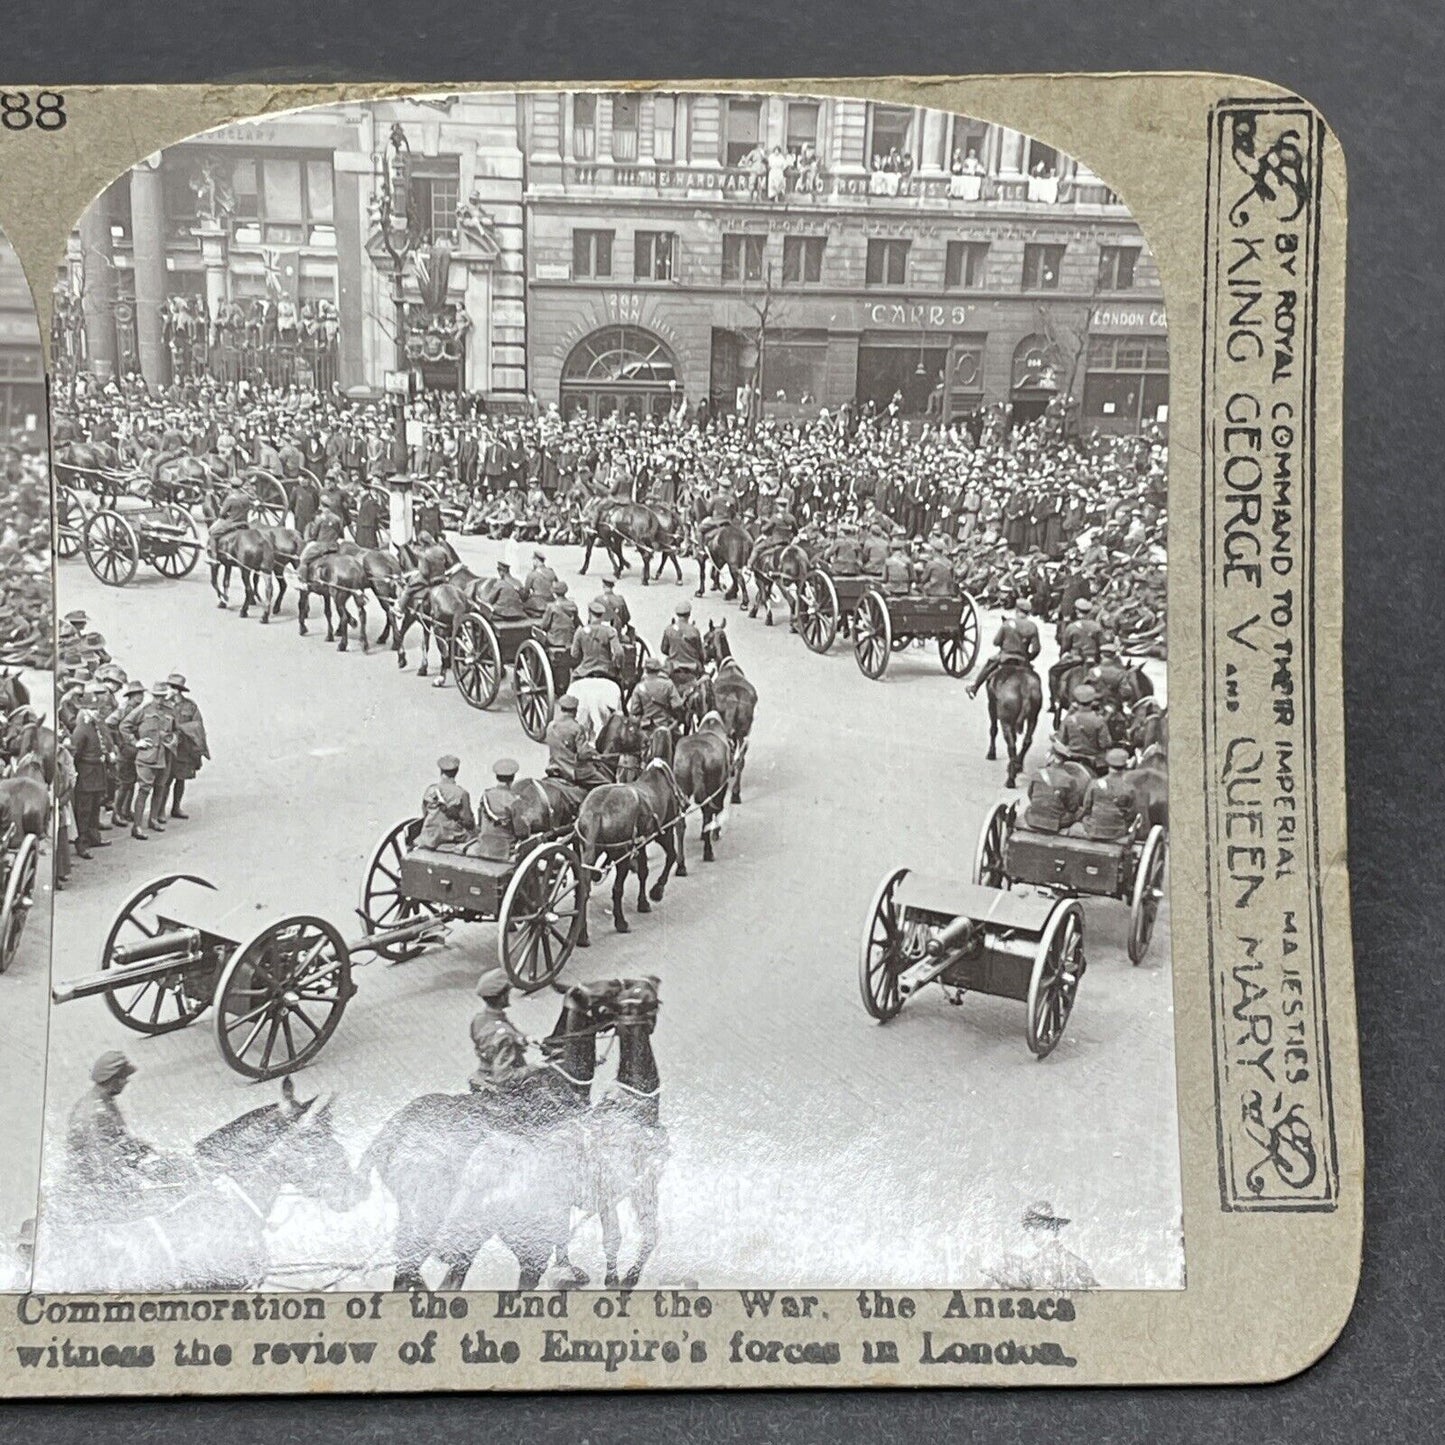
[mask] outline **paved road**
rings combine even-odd
[[[947,875],[967,872],[980,820],[1002,786],[1002,765],[984,761],[986,711],[941,671],[935,649],[896,655],[883,684],[866,681],[845,649],[816,658],[781,626],[768,630],[713,598],[698,604],[698,622],[726,616],[735,653],[762,693],[741,806],[732,811],[716,865],[703,864],[693,824],[690,874],[623,940],[597,918],[594,947],[568,965],[571,979],[649,972],[661,976],[663,1009],[655,1037],[673,1153],[663,1185],[661,1242],[645,1281],[828,1286],[979,1284],[989,1262],[1017,1244],[1020,1212],[1041,1197],[1075,1221],[1064,1237],[1109,1287],[1176,1287],[1183,1283],[1167,906],[1145,965],[1131,969],[1122,949],[1127,910],[1111,903],[1087,907],[1090,967],[1063,1042],[1042,1064],[1027,1051],[1020,1005],[971,997],[958,1009],[930,989],[881,1028],[861,1008],[856,981],[857,940],[873,888],[899,863]],[[545,754],[522,733],[506,691],[487,715],[397,669],[389,652],[339,654],[318,634],[298,639],[293,609],[267,628],[216,607],[199,575],[175,584],[147,577],[119,592],[100,587],[81,564],[61,567],[60,609],[85,606],[123,664],[146,679],[182,669],[206,715],[214,758],[192,789],[191,818],[146,844],[118,841],[65,892],[57,924],[56,975],[88,971],[116,905],[140,880],[187,867],[254,902],[257,921],[297,909],[349,924],[366,853],[383,829],[414,810],[439,752],[456,751],[474,793],[497,755],[511,753],[536,774]],[[459,927],[446,950],[402,966],[367,965],[340,1031],[300,1084],[338,1092],[337,1124],[356,1154],[391,1110],[420,1091],[460,1088],[469,1070],[470,984],[493,957],[493,930]],[[49,1129],[59,1127],[97,1052],[121,1044],[141,1068],[123,1102],[137,1132],[176,1149],[259,1102],[263,1094],[224,1069],[207,1027],[154,1040],[125,1035],[98,1000],[58,1008],[52,1031]],[[366,1257],[385,1218],[379,1195],[349,1217],[322,1223],[300,1204],[280,1227],[276,1253],[315,1261]],[[696,584],[638,587],[635,572],[621,585],[646,636],[655,643],[674,604]],[[493,1245],[477,1259],[473,1287],[513,1284],[512,1259]],[[518,1002],[513,1017],[533,1037],[552,1025],[556,1004],[546,995]],[[552,559],[584,605],[597,588],[576,574],[579,553],[554,548]],[[502,546],[468,539],[463,558],[488,570]],[[597,1269],[596,1234],[582,1233],[575,1257]]]

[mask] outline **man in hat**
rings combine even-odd
[[[857,524],[846,520],[839,524],[839,535],[825,547],[821,559],[822,565],[835,574],[849,576],[858,574],[862,569],[862,551],[857,534]]]
[[[238,477],[233,477],[221,504],[216,518],[209,530],[207,545],[207,555],[213,561],[219,556],[219,547],[226,537],[238,532],[250,525],[252,499]]]
[[[989,1271],[989,1283],[1000,1289],[1024,1291],[1062,1292],[1099,1288],[1099,1283],[1083,1259],[1061,1245],[1057,1235],[1072,1221],[1055,1213],[1052,1203],[1038,1200],[1024,1211],[1021,1222],[1026,1235],[1024,1247],[1008,1254],[996,1269]]]
[[[584,790],[611,782],[611,778],[587,731],[578,720],[578,699],[569,693],[558,700],[558,711],[546,729],[544,740],[549,756],[545,775]]]
[[[99,1056],[91,1070],[92,1087],[74,1104],[67,1120],[63,1172],[67,1190],[77,1202],[87,1204],[91,1213],[108,1217],[123,1216],[135,1200],[140,1187],[139,1172],[141,1165],[155,1154],[153,1147],[132,1134],[116,1101],[136,1070],[124,1053],[110,1051]]]
[[[511,859],[519,840],[512,815],[512,808],[518,797],[514,785],[519,766],[514,759],[504,758],[494,762],[493,769],[496,782],[482,792],[477,817],[477,831],[462,850],[466,855],[501,861]]]
[[[602,591],[595,601],[601,605],[606,620],[620,635],[625,633],[631,624],[630,610],[624,597],[615,590],[615,579],[606,578],[602,579]]]
[[[1112,638],[1104,638],[1099,645],[1099,660],[1087,673],[1087,679],[1101,699],[1118,706],[1122,702],[1121,688],[1129,670],[1121,661],[1118,643]]]
[[[174,671],[167,679],[176,720],[177,746],[170,780],[171,788],[169,817],[184,820],[190,816],[180,810],[187,782],[196,776],[204,761],[210,758],[205,726],[200,709],[190,696],[184,675]]]
[[[571,643],[582,624],[577,605],[568,594],[568,585],[558,578],[552,583],[552,598],[539,617],[536,629],[549,652],[565,655],[570,661]]]
[[[1088,668],[1098,662],[1103,630],[1097,619],[1092,615],[1093,605],[1089,597],[1078,597],[1073,604],[1075,618],[1063,626],[1060,639],[1061,653],[1057,662],[1049,668],[1048,678],[1051,707],[1057,710],[1063,676],[1076,667]]]
[[[85,688],[80,698],[77,720],[71,735],[71,749],[76,771],[73,800],[76,828],[75,851],[78,857],[88,860],[90,848],[110,846],[100,835],[100,812],[108,786],[108,765],[110,746],[102,719],[109,709],[110,695],[103,685],[92,683]]]
[[[1082,813],[1087,780],[1077,765],[1070,765],[1062,752],[1059,740],[1056,736],[1050,740],[1049,760],[1028,784],[1027,801],[1022,817],[1022,825],[1026,831],[1051,834],[1062,833],[1077,823]]]
[[[645,735],[650,739],[653,732],[660,729],[668,736],[665,750],[653,752],[652,756],[671,757],[673,733],[682,716],[683,698],[672,680],[666,675],[662,660],[654,655],[645,659],[643,676],[634,689],[627,703],[628,714],[640,721]]]
[[[484,972],[478,982],[476,992],[484,1007],[472,1019],[469,1032],[478,1066],[468,1080],[473,1093],[499,1095],[511,1089],[535,1072],[526,1059],[528,1041],[507,1017],[511,986],[507,975],[498,968]]]
[[[672,680],[678,690],[684,694],[694,688],[705,667],[706,660],[703,640],[700,632],[691,619],[692,608],[690,602],[684,601],[674,607],[674,620],[665,628],[660,645],[661,657],[670,663]]]
[[[883,522],[876,519],[869,525],[861,547],[861,574],[871,576],[882,576],[891,551]]]
[[[501,559],[497,563],[497,576],[487,582],[481,590],[480,601],[490,609],[490,616],[495,621],[512,621],[525,620],[528,615],[522,587],[512,575],[509,563]]]
[[[582,716],[593,737],[598,735],[607,717],[621,709],[620,678],[625,659],[624,649],[617,632],[608,622],[600,598],[589,604],[588,622],[576,630],[570,648],[571,678],[569,693],[582,707]]]
[[[137,679],[126,681],[119,700],[107,720],[116,748],[115,778],[112,805],[114,821],[118,824],[134,824],[132,809],[137,780],[136,773],[137,745],[133,730],[126,729],[127,719],[141,711],[146,701],[146,687]]]
[[[919,573],[919,590],[924,597],[950,599],[959,597],[959,591],[953,568],[941,542],[929,542]]]
[[[765,556],[774,561],[783,548],[792,541],[797,531],[797,522],[784,499],[779,498],[765,521],[761,532],[753,546],[747,564],[748,569],[756,572]],[[760,494],[760,512],[766,505],[766,500]]]
[[[535,550],[532,555],[533,565],[526,578],[524,590],[524,606],[529,615],[540,618],[548,609],[555,597],[555,586],[558,580],[555,570],[547,565],[545,555],[539,550]]]
[[[169,688],[166,682],[158,682],[152,686],[150,698],[140,707],[132,711],[122,722],[122,733],[135,748],[136,793],[131,810],[132,838],[147,840],[141,824],[148,824],[151,829],[162,832],[164,826],[159,814],[165,802],[164,785],[169,774],[176,747],[175,715],[169,705]]]
[[[904,538],[896,536],[888,542],[888,555],[884,563],[882,575],[883,591],[890,597],[906,597],[913,589],[913,568],[907,553],[907,545]]]
[[[422,800],[422,824],[415,846],[445,852],[462,852],[474,833],[476,825],[469,793],[456,782],[460,766],[459,759],[453,755],[444,755],[437,760],[439,778],[425,789]]]
[[[1027,598],[1020,597],[1015,601],[1013,617],[1003,620],[994,640],[995,652],[985,663],[967,689],[970,697],[975,697],[978,691],[996,670],[1007,664],[1030,666],[1041,650],[1041,641],[1037,626],[1031,617],[1032,606]]]
[[[1117,841],[1128,837],[1134,830],[1139,814],[1139,806],[1133,785],[1127,774],[1129,756],[1123,748],[1110,747],[1104,752],[1105,775],[1091,780],[1084,797],[1081,820],[1085,835],[1092,840]]]
[[[323,495],[320,509],[305,533],[305,543],[297,563],[297,581],[301,587],[309,586],[309,573],[311,565],[320,558],[337,552],[344,537],[345,523],[343,512],[344,503],[339,493],[333,487]]]
[[[1057,734],[1060,749],[1066,757],[1084,762],[1097,770],[1112,741],[1106,721],[1098,710],[1096,692],[1092,685],[1084,681],[1073,689],[1072,705]]]

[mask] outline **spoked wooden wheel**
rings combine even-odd
[[[94,575],[106,586],[124,586],[135,576],[140,558],[140,547],[135,531],[124,517],[110,510],[99,510],[86,521],[83,533],[83,544],[87,563]]]
[[[251,509],[252,518],[257,526],[284,526],[289,510],[289,500],[284,486],[279,479],[266,472],[251,472],[246,479],[246,484],[254,498]]]
[[[980,832],[976,849],[973,870],[973,884],[996,889],[1008,889],[1012,885],[1006,870],[1008,841],[1016,821],[1016,805],[999,801],[992,808]]]
[[[874,896],[861,939],[859,963],[859,986],[863,1003],[869,1014],[880,1022],[886,1022],[898,1013],[904,1001],[897,978],[909,961],[904,954],[902,924],[896,899],[897,889],[910,870],[900,867],[885,877]]]
[[[551,720],[556,699],[556,685],[550,660],[544,647],[533,638],[526,638],[518,647],[515,662],[515,697],[519,719],[526,734],[537,743],[543,741],[547,727]]]
[[[799,588],[799,628],[806,647],[812,652],[821,654],[828,652],[836,638],[839,623],[840,607],[836,588],[829,574],[815,569],[807,574]]]
[[[38,867],[38,841],[32,834],[22,835],[21,841],[9,861],[4,888],[3,902],[0,906],[0,974],[7,970],[18,947],[33,900]]]
[[[500,688],[502,669],[500,640],[490,622],[478,613],[470,612],[463,617],[456,630],[452,662],[452,670],[463,699],[473,708],[486,709],[494,702]]]
[[[551,983],[560,973],[577,942],[584,922],[585,893],[581,864],[575,851],[568,843],[554,842],[540,845],[525,856],[511,878],[501,904],[498,921],[498,959],[509,978],[520,991],[531,993]]]
[[[197,976],[181,964],[172,972],[131,985],[119,984],[104,995],[107,1007],[123,1025],[143,1034],[154,1035],[172,1032],[193,1022],[211,1003],[210,981]],[[191,882],[206,888],[215,888],[206,878],[189,874],[170,874],[156,879],[134,892],[121,907],[101,948],[100,969],[124,971],[115,950],[147,941],[179,926],[166,926],[157,918],[151,905],[162,892],[176,882]]]
[[[83,508],[75,491],[62,485],[57,491],[55,549],[59,558],[66,560],[76,555],[81,550],[83,529],[85,518]]]
[[[1167,836],[1163,828],[1156,824],[1150,830],[1146,837],[1136,870],[1131,903],[1131,913],[1127,949],[1132,964],[1138,965],[1147,954],[1160,904],[1164,895],[1164,876],[1167,858]]]
[[[200,558],[204,545],[194,518],[182,506],[168,505],[163,509],[168,523],[177,530],[179,535],[151,534],[152,562],[162,575],[175,579],[186,576],[195,568]]]
[[[335,926],[316,916],[295,916],[270,924],[236,949],[221,974],[215,997],[215,1033],[222,1057],[233,1070],[256,1080],[272,1079],[300,1068],[316,1056],[334,1031],[354,990],[347,949]]]
[[[401,861],[413,845],[422,825],[421,818],[409,818],[397,824],[386,833],[374,848],[363,876],[359,908],[365,922],[367,935],[396,927],[424,914],[438,914],[431,904],[407,897],[401,889]],[[416,942],[401,942],[376,947],[374,952],[392,962],[408,961],[424,951],[424,945]]]
[[[1027,1037],[1029,1048],[1040,1059],[1046,1057],[1059,1042],[1072,1009],[1079,980],[1084,968],[1082,910],[1076,901],[1060,901],[1052,910],[1036,954],[1027,1001],[1028,1018]]]
[[[873,680],[881,679],[887,668],[889,655],[893,646],[892,625],[886,602],[877,590],[869,588],[860,598],[854,617],[854,657],[863,674]]]
[[[977,658],[980,642],[977,608],[973,598],[965,593],[962,600],[959,624],[956,631],[939,637],[940,658],[945,671],[951,676],[959,678],[966,676],[972,669]]]

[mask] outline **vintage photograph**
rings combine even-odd
[[[4,1062],[4,1105],[0,1136],[0,1228],[6,1246],[0,1250],[0,1290],[28,1285],[39,1177],[47,1025],[52,862],[50,843],[51,785],[60,808],[66,806],[73,777],[59,758],[53,725],[53,601],[45,377],[37,312],[18,256],[0,231],[0,1056]]]
[[[7,769],[57,776],[55,941],[48,1028],[40,1207],[13,1224],[44,1292],[569,1287],[1181,1290],[1185,1277],[1169,897],[1167,584],[1170,351],[1164,292],[1150,243],[1122,197],[1080,157],[984,117],[831,95],[600,90],[444,93],[294,110],[201,133],[135,163],[78,215],[54,288],[50,412],[57,562],[56,735],[37,711],[34,653],[6,730]],[[6,331],[7,506],[44,467],[24,364]],[[49,575],[47,519],[6,528],[7,628],[37,642],[48,622],[7,579]],[[31,855],[12,817],[5,852],[12,878]]]

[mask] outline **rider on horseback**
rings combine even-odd
[[[1073,603],[1075,618],[1064,626],[1060,637],[1061,653],[1059,659],[1049,670],[1048,677],[1051,707],[1057,712],[1060,702],[1060,689],[1064,675],[1072,669],[1081,665],[1087,668],[1099,661],[1103,629],[1097,619],[1092,616],[1093,604],[1088,597],[1079,597]]]
[[[691,604],[685,601],[678,604],[674,610],[674,620],[665,628],[660,645],[661,657],[671,662],[671,678],[679,692],[685,693],[694,686],[704,670],[706,664],[703,640],[698,628],[691,621]]]
[[[721,479],[713,495],[709,516],[701,522],[699,532],[701,550],[707,552],[713,535],[724,526],[736,520],[737,512],[737,502],[730,483],[727,479]]]
[[[547,728],[544,738],[550,756],[544,775],[585,790],[613,781],[586,731],[577,720],[578,702],[574,696],[564,695],[558,702],[558,712]]]
[[[627,713],[640,721],[645,735],[651,743],[654,731],[661,730],[668,734],[668,745],[662,756],[671,757],[671,742],[683,709],[683,699],[673,680],[665,674],[662,659],[650,655],[644,662],[644,675],[632,692],[627,705]]]
[[[398,626],[411,612],[420,598],[433,585],[445,579],[449,564],[443,550],[433,546],[421,545],[419,534],[413,550],[417,559],[416,569],[405,574],[405,582],[394,605],[394,616]]]
[[[797,523],[785,500],[779,498],[773,515],[764,524],[760,535],[751,550],[746,565],[749,570],[756,572],[763,556],[769,552],[774,556],[792,541],[797,531]]]
[[[1087,680],[1101,698],[1116,706],[1122,705],[1121,685],[1130,670],[1121,662],[1118,643],[1111,638],[1102,641],[1099,650],[1099,661],[1088,671]]]
[[[90,1208],[109,1217],[127,1213],[137,1200],[143,1182],[142,1166],[157,1153],[153,1146],[133,1136],[116,1102],[136,1068],[124,1054],[112,1050],[100,1056],[91,1070],[92,1088],[77,1101],[70,1113],[66,1128],[64,1177],[79,1201],[87,1202]]]
[[[208,557],[214,560],[218,555],[219,544],[225,537],[243,529],[250,524],[251,498],[238,479],[233,479],[209,532],[207,549]]]
[[[480,1094],[502,1094],[530,1076],[535,1070],[526,1060],[528,1041],[507,1017],[511,985],[507,975],[497,968],[484,973],[478,981],[476,992],[485,1006],[471,1021],[469,1031],[478,1067],[469,1080],[472,1092]]]
[[[297,576],[299,584],[304,587],[309,585],[309,573],[312,563],[324,556],[336,554],[344,537],[344,521],[340,503],[335,493],[330,492],[323,496],[320,511],[307,529],[306,541],[297,563]]]
[[[1031,616],[1032,608],[1028,598],[1019,597],[1014,602],[1014,617],[1003,620],[994,640],[996,651],[985,663],[967,690],[970,697],[974,697],[995,671],[1007,665],[1020,665],[1029,667],[1040,652],[1041,642],[1037,626]]]

